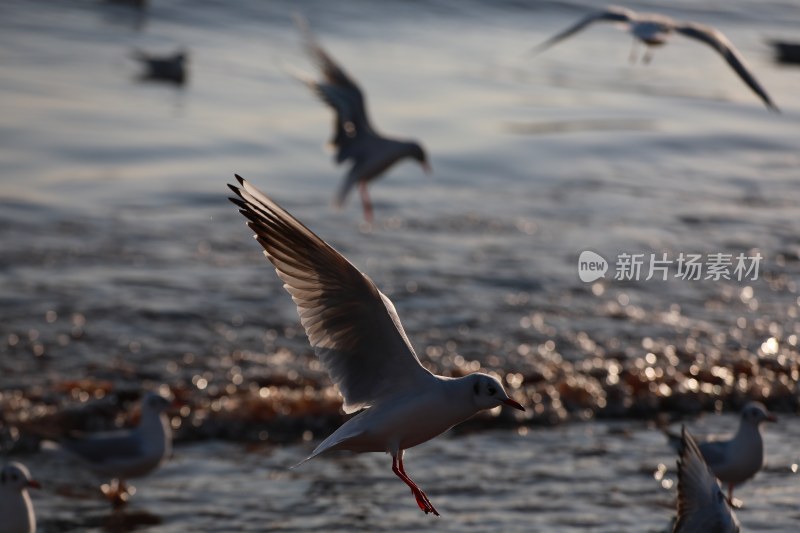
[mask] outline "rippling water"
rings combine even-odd
[[[432,157],[433,178],[406,163],[372,187],[378,224],[364,229],[357,200],[339,214],[328,207],[342,173],[320,147],[329,135],[330,113],[285,71],[311,70],[290,20],[295,3],[153,1],[146,11],[91,1],[30,3],[8,0],[0,8],[0,446],[22,458],[49,488],[35,496],[44,531],[150,527],[153,531],[282,529],[401,530],[430,526],[457,531],[554,529],[665,530],[674,496],[651,477],[658,463],[675,464],[658,431],[642,422],[706,410],[735,410],[748,398],[763,400],[784,419],[767,434],[768,471],[742,489],[744,525],[752,530],[797,528],[797,481],[789,467],[797,462],[798,280],[800,269],[800,129],[800,70],[773,65],[765,38],[792,38],[800,21],[800,7],[790,2],[639,2],[628,6],[716,25],[736,43],[784,113],[770,114],[714,52],[680,37],[657,52],[651,65],[629,65],[629,37],[601,24],[533,59],[528,48],[579,17],[591,4],[497,2],[309,2],[301,7],[321,41],[367,90],[373,120],[385,132],[422,139]],[[531,406],[524,418],[483,416],[467,429],[503,428],[440,439],[413,451],[409,466],[445,515],[434,523],[421,515],[381,455],[317,461],[296,471],[283,470],[309,450],[302,440],[322,438],[342,420],[335,392],[310,352],[294,309],[226,196],[235,171],[272,195],[369,274],[394,301],[415,348],[432,370],[455,375],[481,368],[504,376],[516,398]],[[76,429],[101,429],[129,422],[129,406],[141,387],[168,383],[186,406],[172,415],[179,442],[173,462],[140,485],[128,521],[111,522],[88,477],[69,489],[75,468],[37,450],[38,439]],[[577,257],[588,248],[612,262],[618,254],[759,253],[764,257],[758,281],[652,281],[578,280]],[[182,45],[190,50],[190,80],[184,88],[138,82],[138,68],[128,57],[133,47],[168,52]],[[702,418],[712,431],[736,425],[730,416]]]

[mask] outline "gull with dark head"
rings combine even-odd
[[[753,401],[745,405],[741,412],[740,424],[737,432],[732,438],[724,440],[709,440],[699,444],[699,449],[707,465],[718,479],[728,485],[728,500],[733,503],[733,488],[754,477],[764,466],[764,447],[761,432],[761,425],[765,422],[776,422],[777,418],[761,403]],[[679,436],[667,433],[671,445],[681,451],[681,440]]]
[[[320,444],[304,462],[332,450],[349,450],[357,452],[385,452],[392,455],[392,470],[411,490],[420,509],[426,513],[439,514],[427,496],[405,472],[403,460],[404,451],[429,440],[483,410],[505,405],[521,410],[525,408],[509,397],[497,378],[477,372],[457,379],[434,375],[422,366],[407,337],[392,303],[371,280],[338,252],[277,204],[238,175],[239,186],[228,185],[237,196],[230,200],[238,206],[295,303],[310,343],[343,397],[345,413],[363,410],[351,418]]]
[[[36,529],[36,517],[30,496],[27,492],[29,488],[41,488],[40,484],[33,479],[29,471],[23,464],[16,462],[10,462],[0,470],[0,531],[6,533],[34,533]]]
[[[349,161],[351,165],[334,200],[336,206],[341,207],[352,188],[357,185],[361,196],[365,220],[370,223],[373,218],[372,204],[367,189],[368,184],[379,177],[396,163],[408,158],[418,161],[427,174],[431,171],[426,152],[418,141],[395,139],[381,135],[376,131],[368,117],[364,94],[352,77],[347,74],[317,42],[302,17],[296,17],[297,24],[303,34],[308,53],[319,69],[322,76],[321,80],[298,78],[335,112],[332,137],[329,144],[335,149],[335,158],[337,165]]]
[[[661,46],[667,42],[671,34],[677,33],[689,38],[705,43],[720,54],[748,87],[760,97],[768,108],[774,111],[780,111],[749,69],[743,57],[733,44],[724,34],[712,27],[692,22],[681,22],[659,14],[637,13],[631,10],[615,6],[610,6],[604,10],[589,14],[573,25],[535,47],[534,52],[539,53],[596,22],[617,22],[625,25],[634,38],[634,47],[637,41],[643,43],[649,48],[644,58],[645,62],[650,61],[652,47]],[[631,59],[635,57],[632,50]]]
[[[111,483],[102,487],[104,493],[109,500],[116,505],[124,505],[132,493],[126,485],[126,480],[144,476],[155,470],[170,457],[172,446],[172,433],[165,412],[172,404],[168,399],[155,392],[147,392],[141,401],[141,415],[138,425],[131,429],[91,434],[78,438],[72,438],[60,441],[59,445],[95,474],[112,479]]]
[[[695,440],[683,426],[681,438],[681,450],[678,462],[678,486],[677,519],[672,533],[737,533],[741,530],[738,521],[716,478],[707,465]]]

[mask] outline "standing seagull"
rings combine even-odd
[[[79,459],[89,469],[98,475],[113,479],[111,483],[102,487],[104,494],[115,506],[124,505],[128,500],[131,493],[124,480],[146,475],[166,461],[171,453],[172,438],[170,425],[165,413],[171,402],[155,392],[149,392],[143,398],[141,408],[141,416],[138,426],[132,429],[94,434],[82,438],[68,439],[60,443],[61,447]]]
[[[671,33],[675,32],[700,41],[708,45],[719,53],[736,72],[745,83],[761,98],[769,109],[778,112],[779,110],[748,68],[743,57],[725,35],[710,26],[689,22],[680,22],[659,14],[639,14],[631,10],[610,5],[606,10],[589,14],[572,26],[535,47],[534,51],[538,53],[598,21],[604,21],[624,23],[634,38],[634,47],[638,39],[648,47],[660,46],[666,43]],[[650,58],[650,47],[644,59],[647,63]]]
[[[304,462],[330,450],[349,450],[357,452],[386,452],[392,455],[392,470],[411,490],[420,509],[426,513],[439,514],[424,492],[411,479],[405,471],[403,463],[404,450],[425,442],[483,410],[505,405],[524,410],[520,404],[509,398],[498,379],[478,372],[461,378],[450,378],[434,375],[423,367],[410,344],[390,299],[380,292],[373,282],[333,248],[261,192],[237,175],[240,186],[228,185],[238,197],[231,200],[248,220],[248,224],[294,301],[310,343],[344,398],[345,413],[363,409],[322,442]]]
[[[371,223],[373,218],[372,204],[367,191],[367,184],[376,179],[396,163],[406,158],[411,158],[419,162],[427,174],[431,171],[425,151],[417,141],[392,139],[378,134],[371,124],[367,113],[364,94],[359,87],[316,41],[304,19],[296,17],[297,24],[304,36],[307,51],[320,70],[323,79],[319,81],[300,78],[318,97],[335,111],[334,132],[329,144],[336,149],[336,164],[351,160],[352,164],[334,200],[336,206],[341,207],[351,189],[358,183],[363,206],[365,220]]]
[[[23,464],[16,462],[10,462],[0,472],[0,531],[7,533],[34,533],[36,529],[36,518],[31,500],[27,488],[40,488],[40,484],[32,478],[28,470]]]
[[[677,462],[678,466],[678,491],[677,518],[673,533],[737,533],[741,530],[738,521],[723,493],[716,478],[706,464],[694,438],[684,427],[682,429],[680,457]]]
[[[777,418],[760,402],[749,402],[743,409],[738,430],[732,439],[724,440],[710,440],[700,444],[699,449],[707,465],[719,480],[728,485],[728,500],[733,504],[733,489],[756,475],[762,469],[764,462],[763,440],[760,429],[762,422],[776,422]],[[680,437],[667,433],[671,445],[680,451]]]

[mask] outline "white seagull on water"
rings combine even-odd
[[[736,72],[739,76],[764,102],[769,109],[777,112],[779,110],[748,68],[743,57],[728,38],[724,34],[712,27],[692,22],[680,22],[660,14],[640,14],[622,7],[610,6],[604,10],[587,15],[572,26],[535,47],[533,52],[538,53],[596,22],[603,21],[625,23],[634,38],[634,47],[638,39],[649,48],[644,60],[649,61],[651,47],[665,45],[671,33],[678,33],[706,44],[718,52]]]
[[[103,485],[102,489],[107,498],[116,505],[122,505],[126,503],[131,493],[126,485],[125,480],[146,475],[156,469],[170,457],[172,446],[172,433],[165,412],[171,403],[168,399],[155,392],[149,392],[143,396],[141,404],[141,417],[138,425],[132,429],[90,434],[80,438],[71,438],[59,442],[60,447],[79,459],[87,468],[96,474],[112,479],[111,485]]]
[[[392,455],[392,471],[409,486],[422,512],[440,515],[427,496],[405,472],[403,461],[404,450],[427,441],[483,410],[505,405],[524,411],[520,404],[509,398],[498,379],[482,373],[474,373],[457,379],[434,375],[421,365],[404,331],[391,300],[380,292],[373,282],[333,248],[260,191],[237,175],[240,186],[228,185],[238,197],[229,199],[238,206],[295,303],[310,343],[344,398],[344,409],[347,414],[363,409],[322,442],[304,462],[330,450],[349,450],[357,452],[386,452]]]
[[[36,529],[36,519],[28,488],[41,488],[39,483],[33,479],[29,471],[23,464],[16,462],[10,462],[0,470],[0,531],[6,533],[34,533]]]
[[[725,497],[713,473],[706,464],[695,440],[683,426],[681,438],[681,452],[678,461],[678,486],[677,519],[672,533],[739,533],[740,526],[729,502]]]
[[[362,201],[365,220],[371,223],[373,218],[372,204],[367,189],[368,183],[376,179],[396,163],[406,158],[417,160],[427,174],[431,171],[426,152],[417,141],[388,138],[378,133],[369,121],[364,94],[356,83],[331,57],[316,41],[311,33],[305,20],[301,17],[296,17],[297,24],[304,36],[307,51],[320,70],[323,79],[319,81],[297,77],[316,93],[318,97],[335,111],[334,130],[330,145],[336,149],[335,160],[338,165],[349,160],[352,164],[335,198],[335,206],[341,207],[351,189],[358,184]]]
[[[764,447],[760,428],[763,422],[776,422],[777,418],[760,402],[748,402],[742,410],[738,432],[732,438],[725,440],[709,440],[700,444],[699,449],[707,465],[719,480],[728,485],[728,500],[733,504],[733,489],[756,475],[762,469],[764,462]],[[667,433],[671,445],[681,451],[681,440],[679,436]]]

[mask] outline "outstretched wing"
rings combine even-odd
[[[334,130],[330,143],[337,149],[336,159],[339,164],[353,155],[352,145],[359,139],[374,133],[367,114],[364,94],[356,83],[332,58],[318,43],[311,32],[304,18],[297,16],[295,21],[303,35],[307,51],[320,70],[323,81],[303,80],[315,93],[319,98],[335,111]]]
[[[682,448],[678,464],[678,492],[677,519],[674,529],[674,533],[692,533],[702,531],[729,533],[738,531],[738,523],[715,477],[706,464],[693,437],[684,427],[682,431]]]
[[[606,10],[589,14],[567,29],[536,46],[532,51],[535,54],[540,53],[561,41],[584,29],[595,22],[601,21],[624,22],[629,22],[635,19],[636,15],[633,11],[620,7],[610,6]]]
[[[739,76],[764,102],[769,109],[779,112],[779,110],[748,68],[743,57],[725,35],[711,27],[693,23],[682,23],[674,26],[674,31],[707,44],[719,53],[736,72]]]
[[[294,301],[310,343],[344,398],[344,410],[350,412],[370,405],[382,398],[414,388],[432,376],[420,363],[409,342],[391,301],[379,291],[372,281],[358,270],[344,257],[286,211],[238,175],[239,187],[228,185],[239,198],[230,198],[248,220],[248,224]]]

